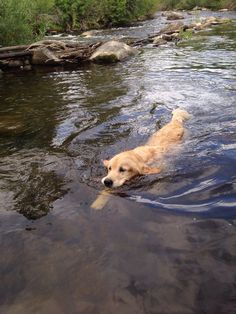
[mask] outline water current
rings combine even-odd
[[[124,62],[111,65],[88,64],[74,69],[53,68],[36,70],[31,72],[9,72],[0,74],[0,237],[1,256],[0,311],[5,314],[52,313],[85,314],[114,313],[187,314],[191,313],[234,314],[236,307],[236,78],[236,43],[235,22],[200,31],[177,44],[155,47],[148,45],[142,48],[140,54]],[[137,178],[112,193],[108,201],[101,210],[95,210],[90,206],[103,189],[101,179],[106,173],[101,161],[123,150],[133,148],[145,142],[149,136],[170,120],[172,110],[178,107],[186,109],[193,116],[186,123],[187,134],[177,153],[166,156],[165,169],[161,174]],[[126,37],[141,38],[156,32],[165,25],[165,18],[158,13],[153,20],[145,21],[131,27],[100,31],[94,40]],[[203,16],[212,15],[235,18],[234,12],[218,13],[202,12]],[[185,13],[187,22],[202,17]],[[83,40],[78,37],[69,37],[73,40]]]

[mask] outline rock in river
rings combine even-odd
[[[19,116],[13,115],[3,115],[1,116],[0,125],[0,136],[3,135],[13,135],[19,134],[24,132],[24,127],[25,127]]]
[[[169,20],[175,20],[184,19],[184,17],[181,13],[177,12],[169,12],[165,13],[165,15],[168,21]]]
[[[99,30],[89,30],[91,31],[86,31],[81,34],[82,38],[83,37],[89,38],[95,36],[99,33]]]
[[[160,33],[163,34],[169,34],[176,33],[180,32],[180,31],[185,29],[186,27],[183,22],[179,21],[178,22],[174,22],[169,24],[163,28],[161,29]]]
[[[163,45],[167,43],[167,41],[162,38],[162,35],[158,36],[153,38],[153,43],[156,47],[157,46]]]
[[[125,59],[138,53],[137,49],[133,48],[126,44],[122,42],[112,40],[103,44],[98,48],[95,51],[90,58],[91,61],[108,63],[121,61]]]

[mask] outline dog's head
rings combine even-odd
[[[103,160],[103,165],[107,168],[108,172],[107,176],[102,179],[102,183],[107,187],[112,188],[118,187],[122,185],[127,181],[136,176],[141,174],[141,169],[140,160],[138,160],[138,156],[134,156],[136,155],[131,151],[126,151],[128,152],[123,152],[113,157],[112,159],[108,160]]]
[[[150,174],[159,173],[161,169],[157,168],[151,168],[145,165],[144,161],[140,155],[131,150],[129,151],[123,152],[115,156],[109,160],[103,160],[103,165],[107,168],[108,172],[107,176],[102,179],[102,183],[109,188],[115,188],[123,185],[127,181],[138,175]]]

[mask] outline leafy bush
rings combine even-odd
[[[54,0],[33,0],[35,1],[27,0],[0,0],[0,45],[4,45],[19,44],[28,43],[41,37],[45,34],[49,21],[48,14],[53,7],[54,3]]]
[[[85,1],[81,0],[55,0],[56,7],[58,8],[61,17],[62,23],[66,29],[70,29],[77,28],[84,29],[96,27],[104,27],[113,25],[117,26],[126,24],[143,16],[146,16],[151,13],[155,12],[155,6],[158,0],[101,0],[103,1],[95,0],[89,0]]]

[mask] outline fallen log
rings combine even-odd
[[[20,52],[12,52],[4,53],[0,53],[0,60],[7,59],[22,57],[27,57],[32,56],[32,52],[30,51],[22,51]]]
[[[39,47],[44,47],[49,48],[53,50],[66,50],[67,46],[67,43],[62,41],[54,40],[43,40],[34,43],[28,46],[27,50],[37,49]]]
[[[12,46],[4,47],[0,48],[0,53],[11,51],[20,50],[25,50],[30,46],[28,45],[21,45],[17,46]]]

